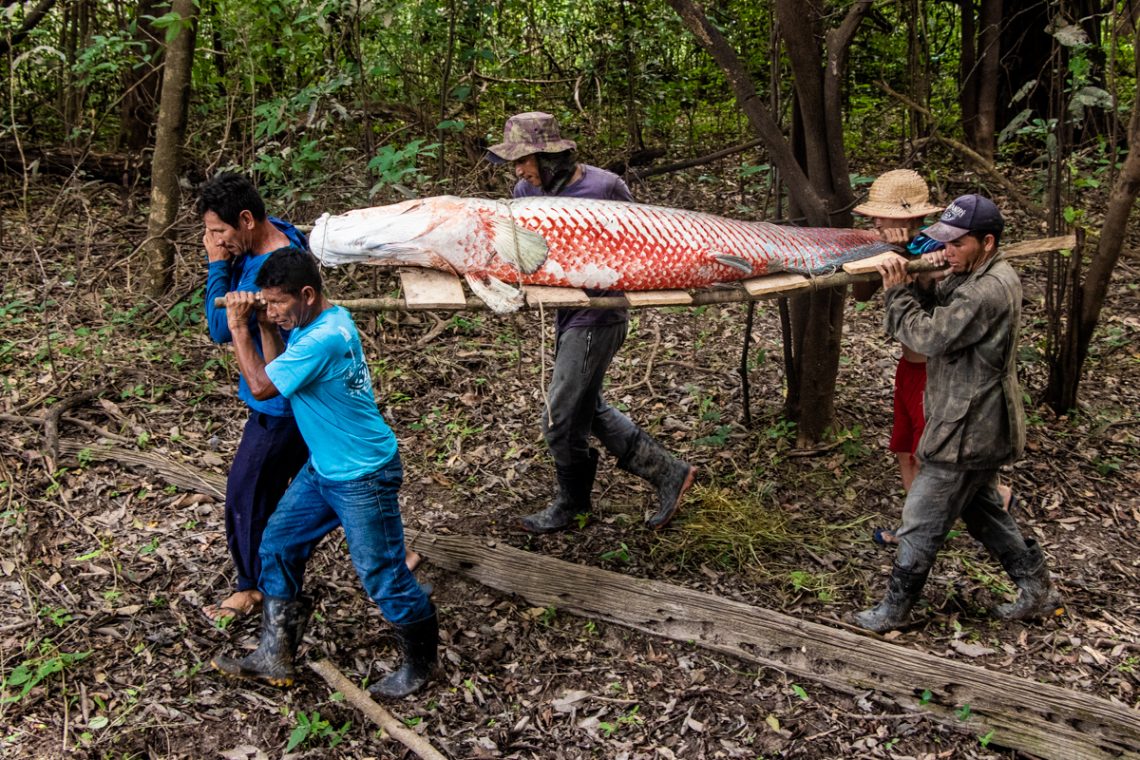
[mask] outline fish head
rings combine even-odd
[[[365,261],[370,264],[401,266],[423,266],[455,272],[460,271],[463,252],[462,241],[470,237],[476,219],[465,199],[448,196],[412,200],[386,206],[359,209],[335,216],[325,215],[315,223],[310,239],[311,250],[326,264],[337,264]]]

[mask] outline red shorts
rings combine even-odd
[[[915,453],[924,428],[923,398],[926,382],[926,364],[913,362],[904,358],[899,361],[896,371],[894,394],[894,423],[889,447],[891,451],[898,453]]]

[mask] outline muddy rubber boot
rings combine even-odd
[[[216,656],[210,661],[213,667],[224,674],[238,678],[258,680],[279,687],[291,686],[295,680],[294,660],[297,648],[302,640],[311,610],[311,603],[306,598],[290,599],[266,596],[263,601],[261,638],[258,649],[241,660],[224,656]]]
[[[998,605],[993,612],[1000,618],[1006,620],[1024,620],[1050,617],[1064,614],[1064,603],[1060,594],[1052,584],[1049,572],[1039,545],[1034,539],[1026,540],[1027,549],[1022,552],[1005,555],[1001,559],[1001,564],[1020,590],[1018,598],[1012,603]]]
[[[399,668],[368,688],[368,692],[376,697],[391,699],[401,698],[417,691],[427,682],[437,661],[439,640],[438,619],[434,606],[431,615],[417,622],[402,626],[394,626],[398,648],[403,659]]]
[[[654,530],[664,529],[674,517],[684,495],[695,479],[697,468],[671,455],[662,445],[645,433],[641,431],[630,451],[618,463],[618,467],[648,481],[656,487],[658,508],[655,513],[646,521],[646,525]]]
[[[920,597],[929,572],[914,573],[894,565],[888,581],[887,594],[879,604],[872,608],[855,614],[852,619],[855,624],[870,631],[881,633],[900,628],[907,622],[911,609]]]
[[[577,467],[557,467],[558,492],[552,504],[542,511],[520,518],[519,525],[520,529],[533,534],[545,534],[559,531],[569,528],[577,515],[591,512],[590,496],[596,473],[599,455],[596,449],[590,449],[588,460]]]

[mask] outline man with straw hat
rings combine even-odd
[[[609,365],[626,338],[628,319],[626,310],[559,309],[556,316],[555,362],[542,421],[543,432],[555,463],[558,492],[549,507],[520,519],[519,527],[529,533],[542,534],[564,530],[591,513],[591,493],[600,454],[588,441],[592,433],[616,459],[619,467],[648,481],[656,489],[657,503],[646,524],[655,531],[664,528],[674,516],[683,497],[695,478],[696,468],[673,456],[656,440],[602,398],[602,388]],[[576,162],[575,142],[562,138],[555,116],[540,112],[529,112],[509,117],[504,128],[503,142],[488,148],[488,159],[495,164],[512,163],[517,182],[513,191],[514,197],[557,196],[634,202],[630,191],[620,177],[603,169]],[[586,290],[590,296],[621,295],[611,291]]]
[[[920,232],[925,216],[942,211],[940,207],[929,202],[929,191],[925,180],[915,171],[908,169],[887,171],[872,183],[867,201],[853,208],[855,213],[871,218],[883,241],[906,247],[910,255],[920,255],[933,264],[944,264],[944,244]],[[923,399],[926,383],[926,356],[901,343],[902,353],[896,369],[893,406],[894,417],[889,449],[896,454],[904,490],[909,492],[920,465],[915,453],[925,426]],[[853,289],[855,299],[862,301],[870,299],[880,283],[857,283]],[[880,545],[898,544],[894,531],[882,528],[874,528],[873,540]],[[1008,486],[999,485],[1004,503],[1008,505],[1012,495]]]

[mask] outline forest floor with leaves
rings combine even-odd
[[[32,184],[26,204],[13,192],[0,196],[0,247],[5,276],[0,303],[0,422],[0,603],[8,611],[0,625],[0,756],[114,758],[406,757],[406,753],[306,668],[291,691],[225,680],[208,667],[211,655],[253,647],[259,622],[252,617],[218,628],[200,610],[225,596],[232,581],[219,498],[173,485],[153,470],[99,460],[90,453],[98,443],[159,457],[175,466],[223,477],[244,423],[231,356],[210,342],[201,319],[204,270],[198,225],[184,219],[174,291],[157,304],[138,296],[144,200],[106,185]],[[796,450],[794,429],[781,418],[783,356],[775,302],[759,304],[748,363],[753,424],[744,428],[738,368],[747,308],[742,305],[634,311],[629,338],[609,374],[607,397],[701,472],[671,529],[657,534],[642,527],[651,497],[647,487],[603,458],[589,527],[534,539],[512,529],[517,517],[543,507],[553,492],[553,471],[537,424],[553,338],[536,313],[392,313],[358,316],[380,407],[400,439],[406,476],[401,498],[406,526],[430,532],[488,536],[529,551],[698,590],[828,625],[878,599],[894,552],[871,543],[872,527],[896,525],[903,498],[888,439],[896,347],[881,332],[881,298],[848,307],[838,392],[837,436],[816,451]],[[450,758],[985,758],[1014,756],[995,735],[944,725],[877,692],[847,693],[701,649],[496,592],[428,562],[418,574],[434,585],[443,636],[439,674],[420,694],[387,707]],[[904,647],[1138,706],[1140,658],[1140,308],[1136,257],[1123,257],[1087,361],[1079,411],[1059,418],[1030,402],[1027,455],[1004,475],[1018,496],[1016,518],[1042,544],[1069,604],[1067,618],[1041,624],[999,623],[985,608],[1011,591],[1007,578],[968,535],[953,536],[936,564],[914,626],[888,638]],[[302,651],[305,658],[328,657],[355,682],[375,678],[396,661],[391,632],[359,587],[341,538],[334,536],[318,551],[306,578],[319,603]],[[1026,290],[1020,373],[1029,398],[1043,389],[1046,269],[1043,258],[1018,262]],[[675,181],[638,189],[641,199],[735,215],[741,212],[721,187]],[[329,273],[335,296],[393,293],[396,283],[388,272],[359,268]],[[1042,234],[1011,212],[1010,241]],[[62,453],[51,461],[56,429]]]

